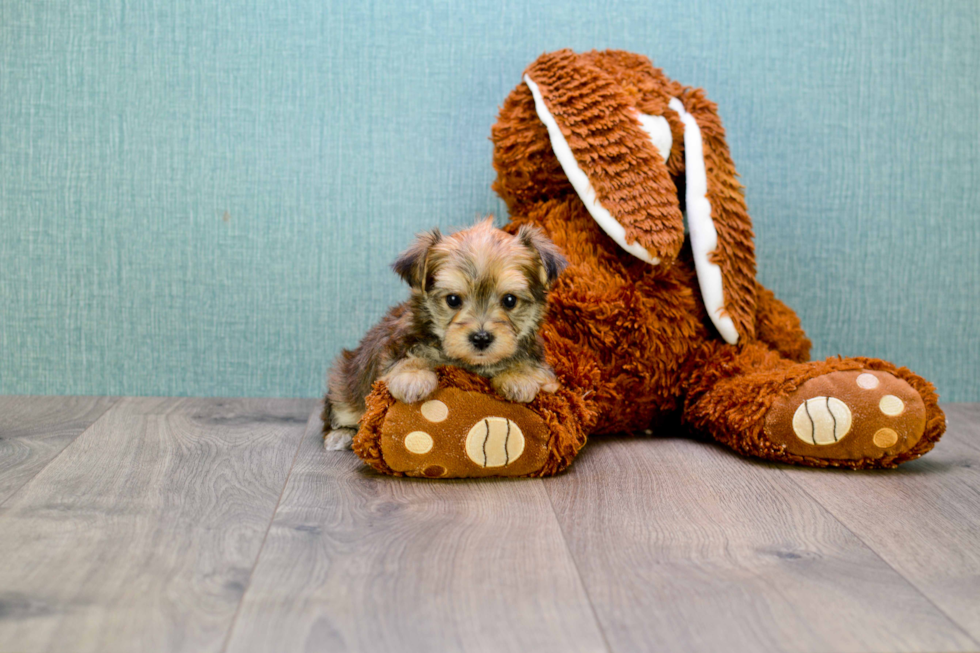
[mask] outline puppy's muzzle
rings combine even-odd
[[[494,336],[490,333],[484,330],[480,330],[472,333],[469,336],[469,340],[475,349],[482,351],[488,348],[494,342]]]

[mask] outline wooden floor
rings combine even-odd
[[[323,452],[316,403],[310,400],[0,397],[0,651],[617,651],[980,651],[980,405],[947,405],[950,431],[930,455],[892,472],[856,472],[797,469],[743,459],[716,445],[678,437],[595,439],[565,475],[544,480],[420,481],[381,477],[365,469],[351,452]]]

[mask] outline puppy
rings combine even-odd
[[[491,217],[468,229],[444,236],[436,229],[421,235],[391,266],[411,287],[411,299],[394,307],[378,324],[371,328],[354,351],[344,350],[329,373],[324,412],[325,447],[332,450],[349,448],[365,409],[365,399],[377,379],[383,379],[394,398],[407,404],[427,398],[437,387],[436,366],[454,365],[491,379],[493,389],[512,402],[531,402],[540,390],[555,392],[558,387],[554,373],[545,361],[539,330],[545,315],[548,291],[567,263],[555,245],[535,226],[523,225],[515,236],[493,227]]]

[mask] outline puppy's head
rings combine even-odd
[[[440,339],[443,351],[449,356],[474,366],[492,365],[514,355],[538,329],[544,316],[548,290],[567,263],[555,245],[536,227],[525,225],[514,236],[494,227],[489,218],[472,227],[444,237],[436,229],[421,235],[392,267],[412,288],[414,306],[430,332]]]

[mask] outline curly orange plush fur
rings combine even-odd
[[[495,190],[508,205],[511,232],[527,222],[541,227],[566,255],[570,265],[551,291],[549,315],[542,333],[548,357],[564,389],[583,402],[578,417],[557,415],[552,423],[587,429],[590,435],[647,429],[670,421],[709,435],[742,454],[783,462],[820,467],[887,468],[927,453],[943,433],[945,422],[932,385],[908,370],[869,358],[836,358],[808,363],[810,345],[795,314],[756,281],[752,226],[715,105],[699,90],[671,81],[644,56],[616,51],[577,53],[565,50],[540,56],[526,71],[524,81],[507,97],[493,131]],[[369,399],[370,413],[355,441],[358,454],[386,473],[377,445],[386,436],[397,448],[400,435],[383,429],[390,400],[381,383]],[[571,461],[579,447],[570,448],[541,474],[553,473]],[[480,410],[492,415],[497,399],[480,383],[489,401]],[[463,438],[465,434],[444,433],[440,442]],[[457,374],[450,374],[450,385],[467,385]],[[685,238],[684,213],[692,229]],[[567,440],[584,443],[584,437],[564,436]]]

